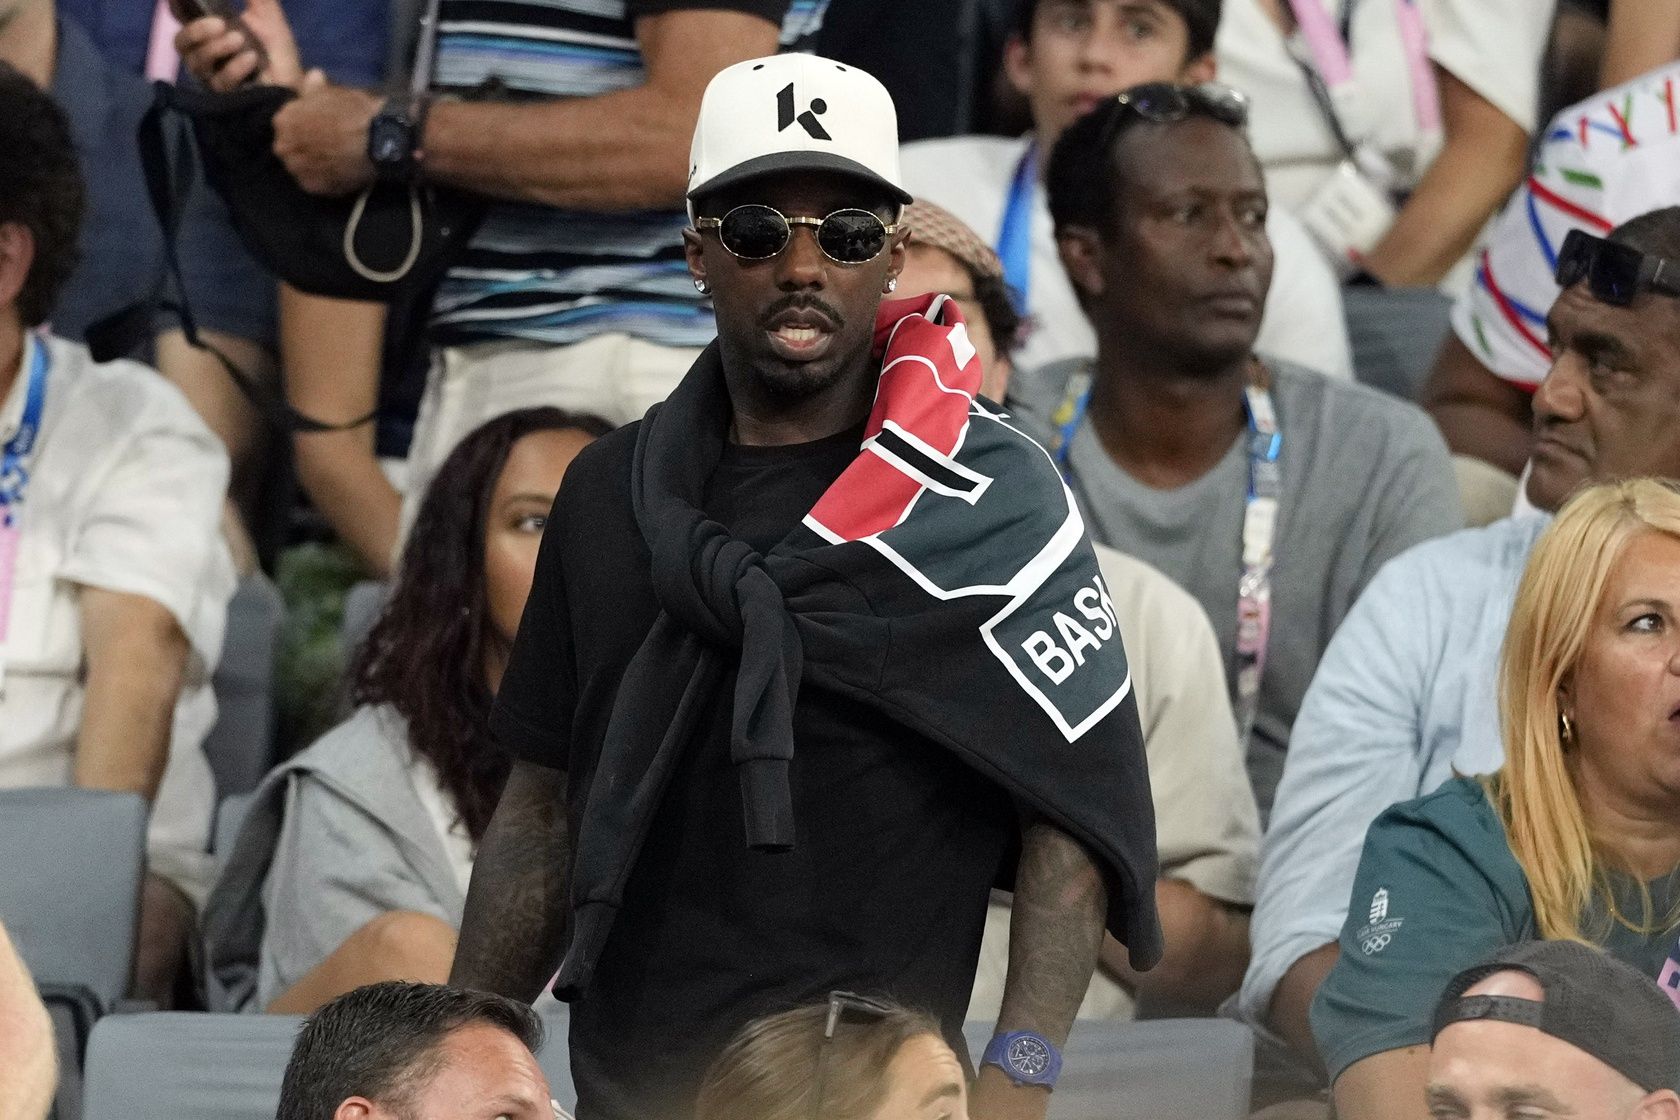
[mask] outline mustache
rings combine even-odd
[[[832,323],[836,332],[845,325],[845,318],[837,308],[818,297],[810,295],[790,294],[777,300],[762,312],[759,324],[761,328],[768,329],[776,317],[788,311],[814,310],[826,316]]]

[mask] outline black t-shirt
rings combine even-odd
[[[733,676],[722,684],[655,817],[590,987],[572,1009],[571,1050],[581,1120],[646,1120],[686,1114],[705,1068],[742,1024],[760,1015],[820,1000],[836,987],[883,994],[936,1014],[957,1043],[972,986],[989,892],[1017,837],[1015,811],[1005,795],[942,748],[872,710],[806,683],[797,696],[791,777],[797,844],[786,853],[757,853],[746,846],[739,781],[728,749]],[[520,758],[569,770],[572,825],[577,823],[623,672],[657,616],[648,551],[630,510],[629,477],[635,426],[599,440],[570,469],[544,539],[533,590],[498,701],[495,726],[500,741]],[[856,455],[861,435],[856,431],[806,445],[777,448],[728,447],[706,491],[706,513],[763,552],[784,538]]]

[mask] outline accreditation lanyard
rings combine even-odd
[[[1030,140],[1018,163],[1012,179],[997,239],[996,250],[1003,266],[1005,282],[1016,302],[1017,311],[1024,315],[1028,309],[1031,278],[1032,231],[1038,176],[1038,146],[1036,140]]]
[[[1255,373],[1245,391],[1249,470],[1241,543],[1242,559],[1238,590],[1235,666],[1239,741],[1246,743],[1254,726],[1268,647],[1271,618],[1271,579],[1278,512],[1282,490],[1281,454],[1283,439],[1263,366],[1256,360]],[[1074,376],[1052,420],[1055,429],[1050,450],[1061,473],[1071,484],[1070,451],[1073,438],[1088,409],[1092,379],[1088,372]]]
[[[1311,56],[1311,67],[1306,69],[1310,87],[1339,143],[1352,158],[1358,138],[1347,136],[1336,108],[1337,100],[1347,98],[1356,83],[1349,46],[1352,0],[1347,0],[1350,9],[1339,28],[1320,0],[1289,0],[1300,34]],[[1428,52],[1428,35],[1418,0],[1394,0],[1402,49],[1405,53],[1416,119],[1424,134],[1438,133],[1441,128],[1439,94]]]
[[[10,617],[20,552],[22,505],[29,482],[29,464],[40,432],[50,360],[46,347],[40,340],[30,339],[26,341],[31,357],[24,406],[18,429],[0,450],[0,694],[4,689],[7,645],[9,637]]]

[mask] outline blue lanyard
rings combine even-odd
[[[1240,741],[1246,744],[1256,719],[1270,633],[1270,574],[1273,562],[1277,518],[1282,492],[1281,454],[1283,438],[1263,371],[1246,386],[1244,398],[1249,460],[1248,483],[1241,541],[1242,569],[1238,587],[1238,624],[1235,644],[1236,702],[1234,706]],[[1071,485],[1070,453],[1073,439],[1087,412],[1092,384],[1090,372],[1076,373],[1051,421],[1055,431],[1050,452],[1065,480]]]
[[[1016,311],[1024,314],[1028,308],[1031,279],[1032,232],[1038,173],[1038,144],[1033,140],[1028,143],[1013,176],[997,240],[996,250],[1003,265],[1006,283],[1016,304]]]
[[[30,340],[31,362],[23,412],[18,429],[0,451],[0,522],[7,526],[13,525],[29,482],[28,459],[33,450],[40,432],[50,360],[46,345],[39,340]]]

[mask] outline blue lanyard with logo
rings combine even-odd
[[[1036,140],[1031,140],[1021,157],[1013,176],[997,240],[996,250],[1004,268],[1005,282],[1016,304],[1018,313],[1025,315],[1028,309],[1031,276],[1032,232],[1038,173],[1038,148]]]
[[[0,450],[0,693],[4,688],[6,659],[5,655],[21,540],[21,508],[29,480],[29,462],[40,432],[50,360],[45,343],[36,339],[25,339],[31,357],[23,410],[17,430]]]
[[[1236,714],[1240,742],[1247,743],[1257,716],[1260,688],[1267,653],[1271,618],[1271,577],[1278,511],[1282,492],[1281,454],[1283,438],[1268,386],[1269,376],[1258,359],[1245,392],[1249,469],[1241,543],[1243,564],[1238,586],[1236,649]],[[1055,430],[1050,451],[1064,478],[1071,482],[1070,459],[1072,440],[1087,414],[1092,378],[1088,371],[1074,375],[1051,421]]]

